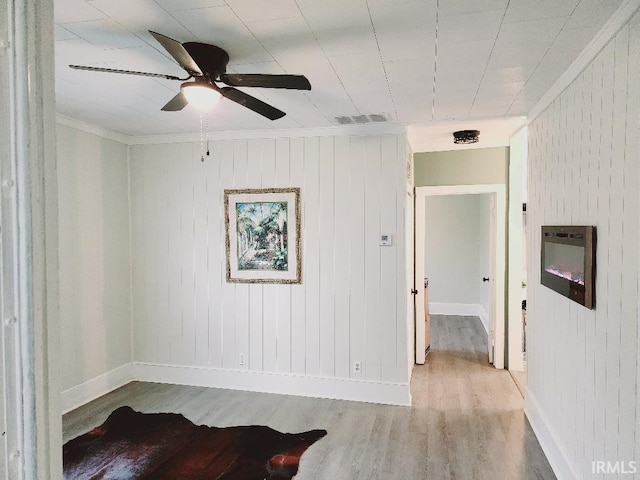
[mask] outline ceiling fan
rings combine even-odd
[[[217,46],[196,42],[181,43],[157,32],[148,31],[153,36],[187,73],[188,77],[182,78],[171,75],[96,67],[75,65],[68,65],[74,69],[154,77],[183,81],[180,92],[163,107],[163,111],[180,111],[190,102],[210,106],[222,96],[272,120],[285,116],[284,112],[234,87],[258,87],[303,90],[311,90],[311,86],[307,78],[302,75],[233,74],[227,74],[225,69],[230,58],[226,51]],[[229,85],[220,87],[217,83]]]

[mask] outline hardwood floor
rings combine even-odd
[[[412,381],[413,407],[401,407],[333,400],[134,382],[63,416],[64,442],[103,422],[111,411],[123,404],[144,412],[179,412],[197,424],[221,426],[262,424],[288,433],[320,428],[328,430],[328,435],[310,448],[303,456],[297,480],[447,479],[482,480],[555,479],[554,475],[522,411],[523,400],[508,372],[494,370],[487,362],[485,333],[478,319],[432,315],[432,350],[426,364],[415,368]]]

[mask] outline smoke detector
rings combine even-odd
[[[462,131],[457,131],[453,133],[454,140],[454,144],[467,144],[476,143],[479,141],[479,137],[480,131],[478,130],[460,130]]]

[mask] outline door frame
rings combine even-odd
[[[415,285],[422,285],[424,278],[425,238],[425,200],[427,196],[463,195],[468,194],[492,194],[496,206],[495,225],[491,225],[492,236],[495,240],[491,257],[494,261],[491,269],[494,273],[491,277],[490,286],[493,293],[492,297],[495,314],[490,316],[489,323],[489,350],[493,350],[493,364],[496,369],[505,369],[505,290],[506,266],[506,184],[481,184],[476,185],[427,186],[415,188],[415,263],[414,267],[415,277]],[[425,335],[424,288],[417,288],[415,307],[415,362],[422,365],[425,361],[425,350],[424,339]]]

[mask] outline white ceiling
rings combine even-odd
[[[185,74],[147,31],[154,30],[183,42],[197,41],[219,45],[230,54],[229,73],[305,74],[312,84],[312,91],[274,90],[247,87],[243,90],[287,112],[286,117],[272,122],[224,98],[208,116],[211,131],[325,127],[337,124],[335,117],[384,113],[392,123],[455,129],[473,119],[525,116],[594,36],[623,0],[55,0],[56,28],[56,91],[58,112],[74,119],[127,135],[145,135],[192,132],[200,130],[199,114],[189,106],[180,112],[161,112],[161,107],[179,91],[179,82],[152,78],[71,70],[67,65],[76,64],[181,75]]]

